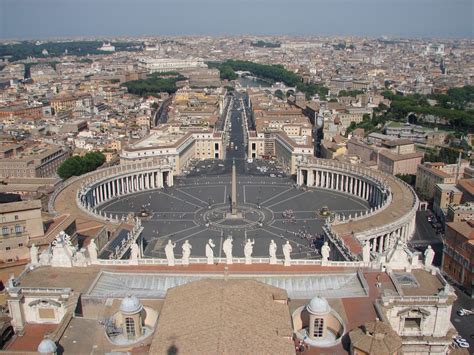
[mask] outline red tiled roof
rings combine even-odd
[[[8,345],[7,350],[12,351],[31,351],[35,352],[40,342],[44,339],[45,335],[52,333],[59,326],[56,324],[26,324],[24,330],[24,335],[22,336],[15,337],[13,341]]]

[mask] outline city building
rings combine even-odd
[[[41,238],[44,234],[44,230],[41,209],[41,201],[36,200],[28,201],[13,202],[0,204],[0,226],[2,233],[0,247],[0,263],[6,263],[21,260],[26,260],[29,258],[28,243],[36,238]]]
[[[139,141],[123,148],[120,157],[121,164],[127,164],[133,162],[143,161],[143,162],[163,159],[167,159],[173,167],[173,171],[175,175],[179,175],[183,173],[190,164],[192,160],[217,159],[223,159],[225,156],[225,152],[222,132],[216,132],[206,129],[185,129],[178,126],[168,125],[163,125],[158,128],[151,131],[150,135]]]
[[[464,175],[464,169],[469,166],[469,162],[464,160],[457,164],[434,163],[428,162],[418,165],[416,176],[416,190],[425,198],[429,200],[434,198],[435,189],[437,184],[454,184]]]
[[[140,57],[138,60],[138,65],[140,69],[145,70],[150,73],[160,72],[177,71],[188,69],[203,68],[207,67],[201,59],[189,59],[167,58],[162,58]]]
[[[448,206],[446,220],[451,222],[468,221],[474,220],[474,202],[466,202],[462,204],[453,203]]]
[[[448,277],[464,287],[472,297],[474,294],[474,274],[472,268],[474,264],[474,221],[468,221],[448,222],[446,225],[446,230],[444,239],[444,243],[442,265],[442,270]]]
[[[62,147],[53,145],[43,144],[23,145],[15,144],[13,145],[4,145],[1,149],[0,154],[0,177],[50,177],[56,174],[58,168],[64,160],[66,160],[70,153]]]
[[[447,220],[453,221],[447,218],[448,208],[453,204],[460,204],[462,197],[462,192],[453,184],[437,184],[435,190],[433,201],[433,211],[443,223]]]

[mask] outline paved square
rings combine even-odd
[[[268,246],[272,238],[279,245],[277,256],[283,257],[281,246],[289,239],[293,247],[292,258],[317,258],[319,254],[316,247],[325,219],[319,215],[319,210],[325,206],[332,212],[348,215],[367,210],[369,205],[364,201],[341,193],[318,189],[298,189],[290,178],[283,177],[249,176],[238,176],[237,189],[238,210],[242,213],[242,219],[226,219],[226,215],[230,210],[231,177],[228,175],[189,177],[177,179],[174,187],[154,191],[134,194],[118,198],[102,206],[103,211],[121,216],[127,216],[130,212],[137,213],[144,207],[151,216],[142,220],[144,228],[143,236],[146,242],[145,256],[164,258],[164,247],[169,240],[178,243],[174,253],[177,258],[181,258],[181,245],[187,239],[192,245],[192,257],[205,256],[205,244],[211,237],[216,245],[213,252],[217,256],[223,256],[222,247],[223,240],[230,235],[234,238],[233,256],[242,257],[246,238],[255,239],[253,257],[268,257]]]

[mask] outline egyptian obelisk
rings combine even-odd
[[[235,159],[233,160],[232,171],[232,187],[231,206],[231,214],[234,216],[238,215],[237,214],[237,193],[236,188],[237,190],[236,181],[236,172]]]

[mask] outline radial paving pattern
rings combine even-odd
[[[330,211],[348,215],[367,210],[368,206],[366,202],[347,195],[318,189],[301,190],[295,187],[293,181],[287,178],[276,178],[252,176],[239,176],[237,192],[238,208],[242,218],[226,218],[230,211],[231,175],[214,176],[190,177],[175,181],[175,187],[143,193],[139,193],[123,197],[103,205],[102,210],[111,213],[125,216],[132,212],[139,212],[143,206],[151,213],[150,218],[143,220],[144,231],[143,235],[146,241],[145,256],[164,258],[164,247],[169,239],[177,243],[174,254],[177,258],[181,257],[181,245],[187,238],[192,245],[192,256],[204,256],[205,244],[210,237],[216,245],[214,249],[215,256],[223,256],[222,245],[223,239],[230,235],[234,238],[233,255],[242,258],[246,238],[255,239],[253,257],[267,257],[270,240],[275,240],[279,247],[277,255],[282,258],[282,246],[288,239],[293,247],[292,258],[314,258],[318,256],[313,245],[301,234],[321,235],[324,218],[317,213],[323,206],[327,206]],[[292,210],[292,218],[282,215],[286,210]]]

